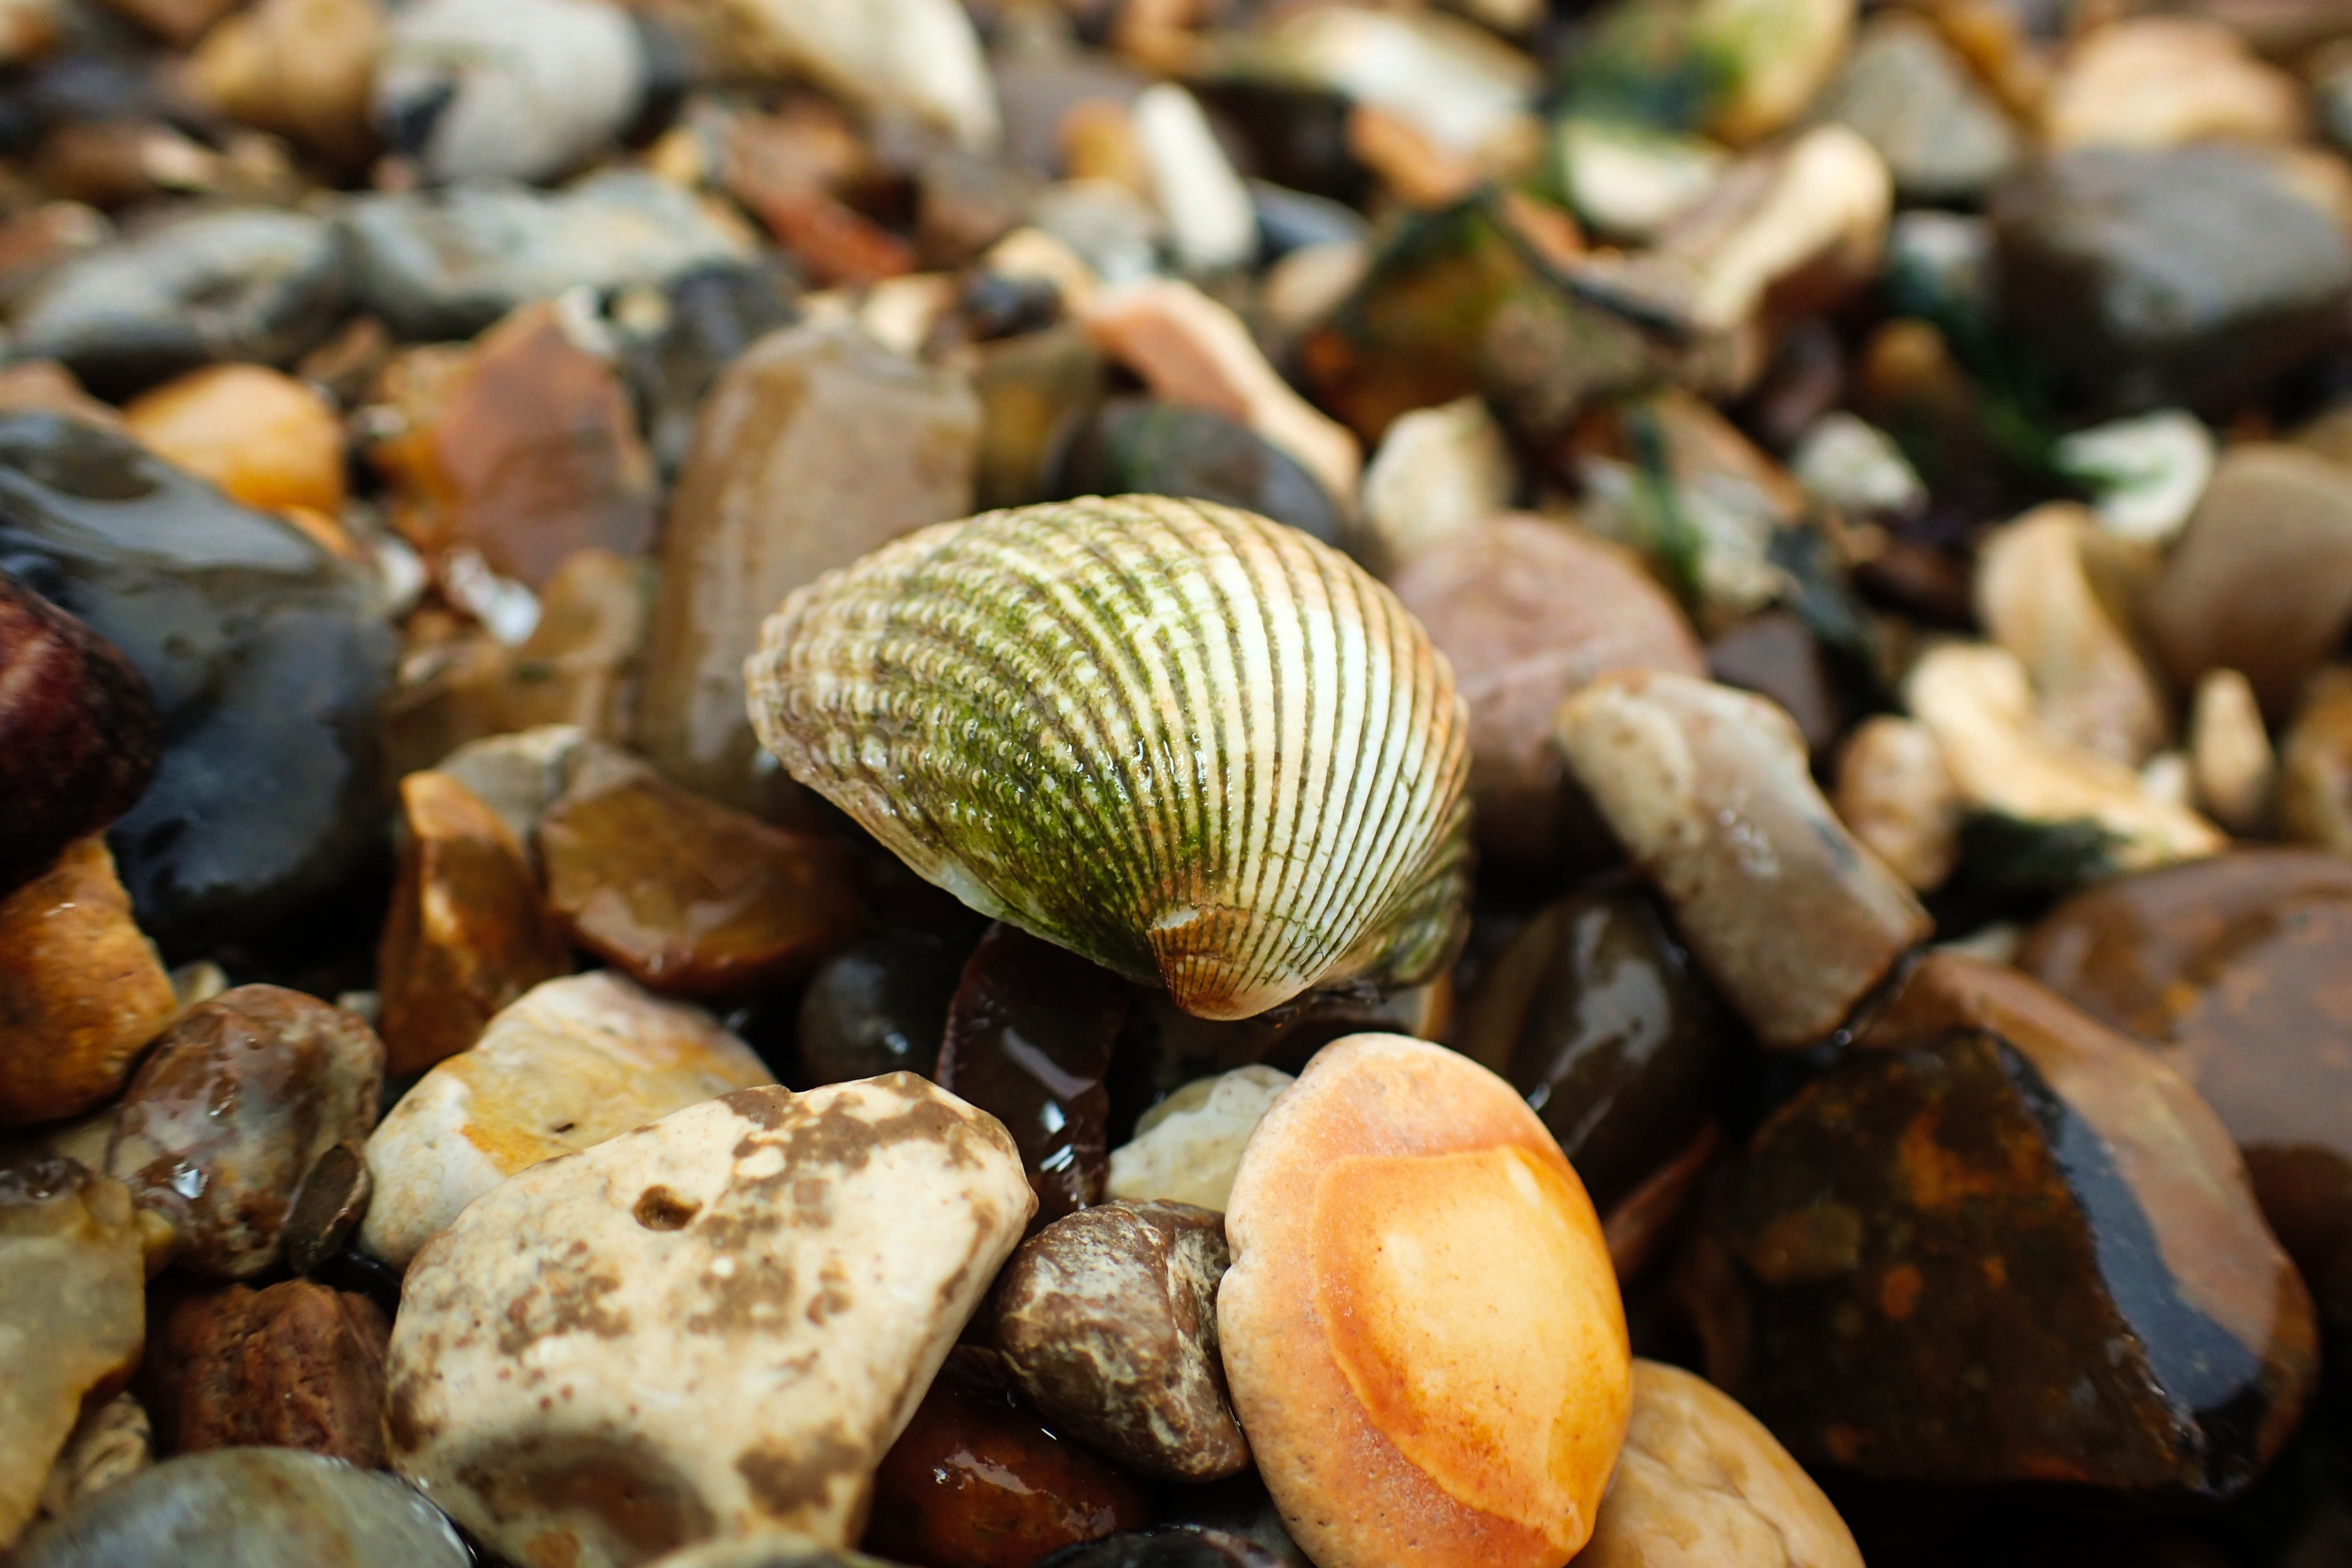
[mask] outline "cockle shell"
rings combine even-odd
[[[1469,873],[1466,717],[1446,661],[1390,592],[1342,555],[1290,529],[1239,509],[1153,495],[1045,504],[989,513],[912,533],[793,594],[770,620],[746,669],[754,726],[793,776],[828,796],[920,874],[972,905],[1139,981],[1160,980],[1183,1009],[1209,1018],[1246,1018],[1314,986],[1357,978],[1411,984],[1446,963],[1459,936]]]

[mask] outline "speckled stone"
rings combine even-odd
[[[874,1468],[898,1436],[1034,1205],[1016,1150],[999,1124],[922,1080],[903,1073],[796,1094],[779,1088],[747,1089],[680,1111],[578,1155],[524,1170],[474,1203],[411,1267],[391,1345],[387,1432],[394,1465],[495,1551],[520,1562],[617,1568],[714,1535],[784,1526],[842,1547],[862,1519]]]
[[[366,1160],[375,1190],[360,1234],[367,1252],[402,1268],[474,1199],[518,1171],[559,1155],[583,1151],[628,1130],[725,1092],[772,1082],[772,1075],[749,1048],[698,1009],[653,997],[616,973],[602,972],[542,983],[494,1017],[474,1047],[438,1064],[403,1098],[367,1141]]]

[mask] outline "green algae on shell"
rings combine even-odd
[[[746,671],[754,726],[791,774],[832,800],[919,873],[974,906],[1138,981],[1160,981],[1183,1009],[1210,1018],[1246,1018],[1313,987],[1351,980],[1412,984],[1439,970],[1459,944],[1469,876],[1466,712],[1445,659],[1390,592],[1338,552],[1254,513],[1206,502],[1129,495],[1009,509],[917,531],[794,593],[768,622]]]

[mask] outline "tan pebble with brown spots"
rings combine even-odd
[[[913,1074],[898,1073],[796,1094],[776,1086],[744,1089],[681,1110],[585,1152],[531,1166],[484,1195],[418,1255],[407,1276],[389,1355],[386,1428],[394,1467],[499,1553],[528,1568],[620,1568],[712,1536],[784,1528],[845,1547],[861,1526],[874,1468],[905,1424],[990,1280],[1018,1241],[1035,1203],[1013,1142],[998,1121]]]

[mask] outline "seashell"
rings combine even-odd
[[[1085,499],[992,512],[912,533],[796,592],[769,621],[746,672],[758,735],[793,776],[833,800],[917,871],[971,905],[1138,981],[1160,981],[1185,1011],[1211,1018],[1246,1018],[1314,987],[1354,979],[1408,985],[1438,970],[1459,944],[1469,875],[1466,717],[1447,662],[1391,593],[1335,550],[1244,510],[1156,496]]]

